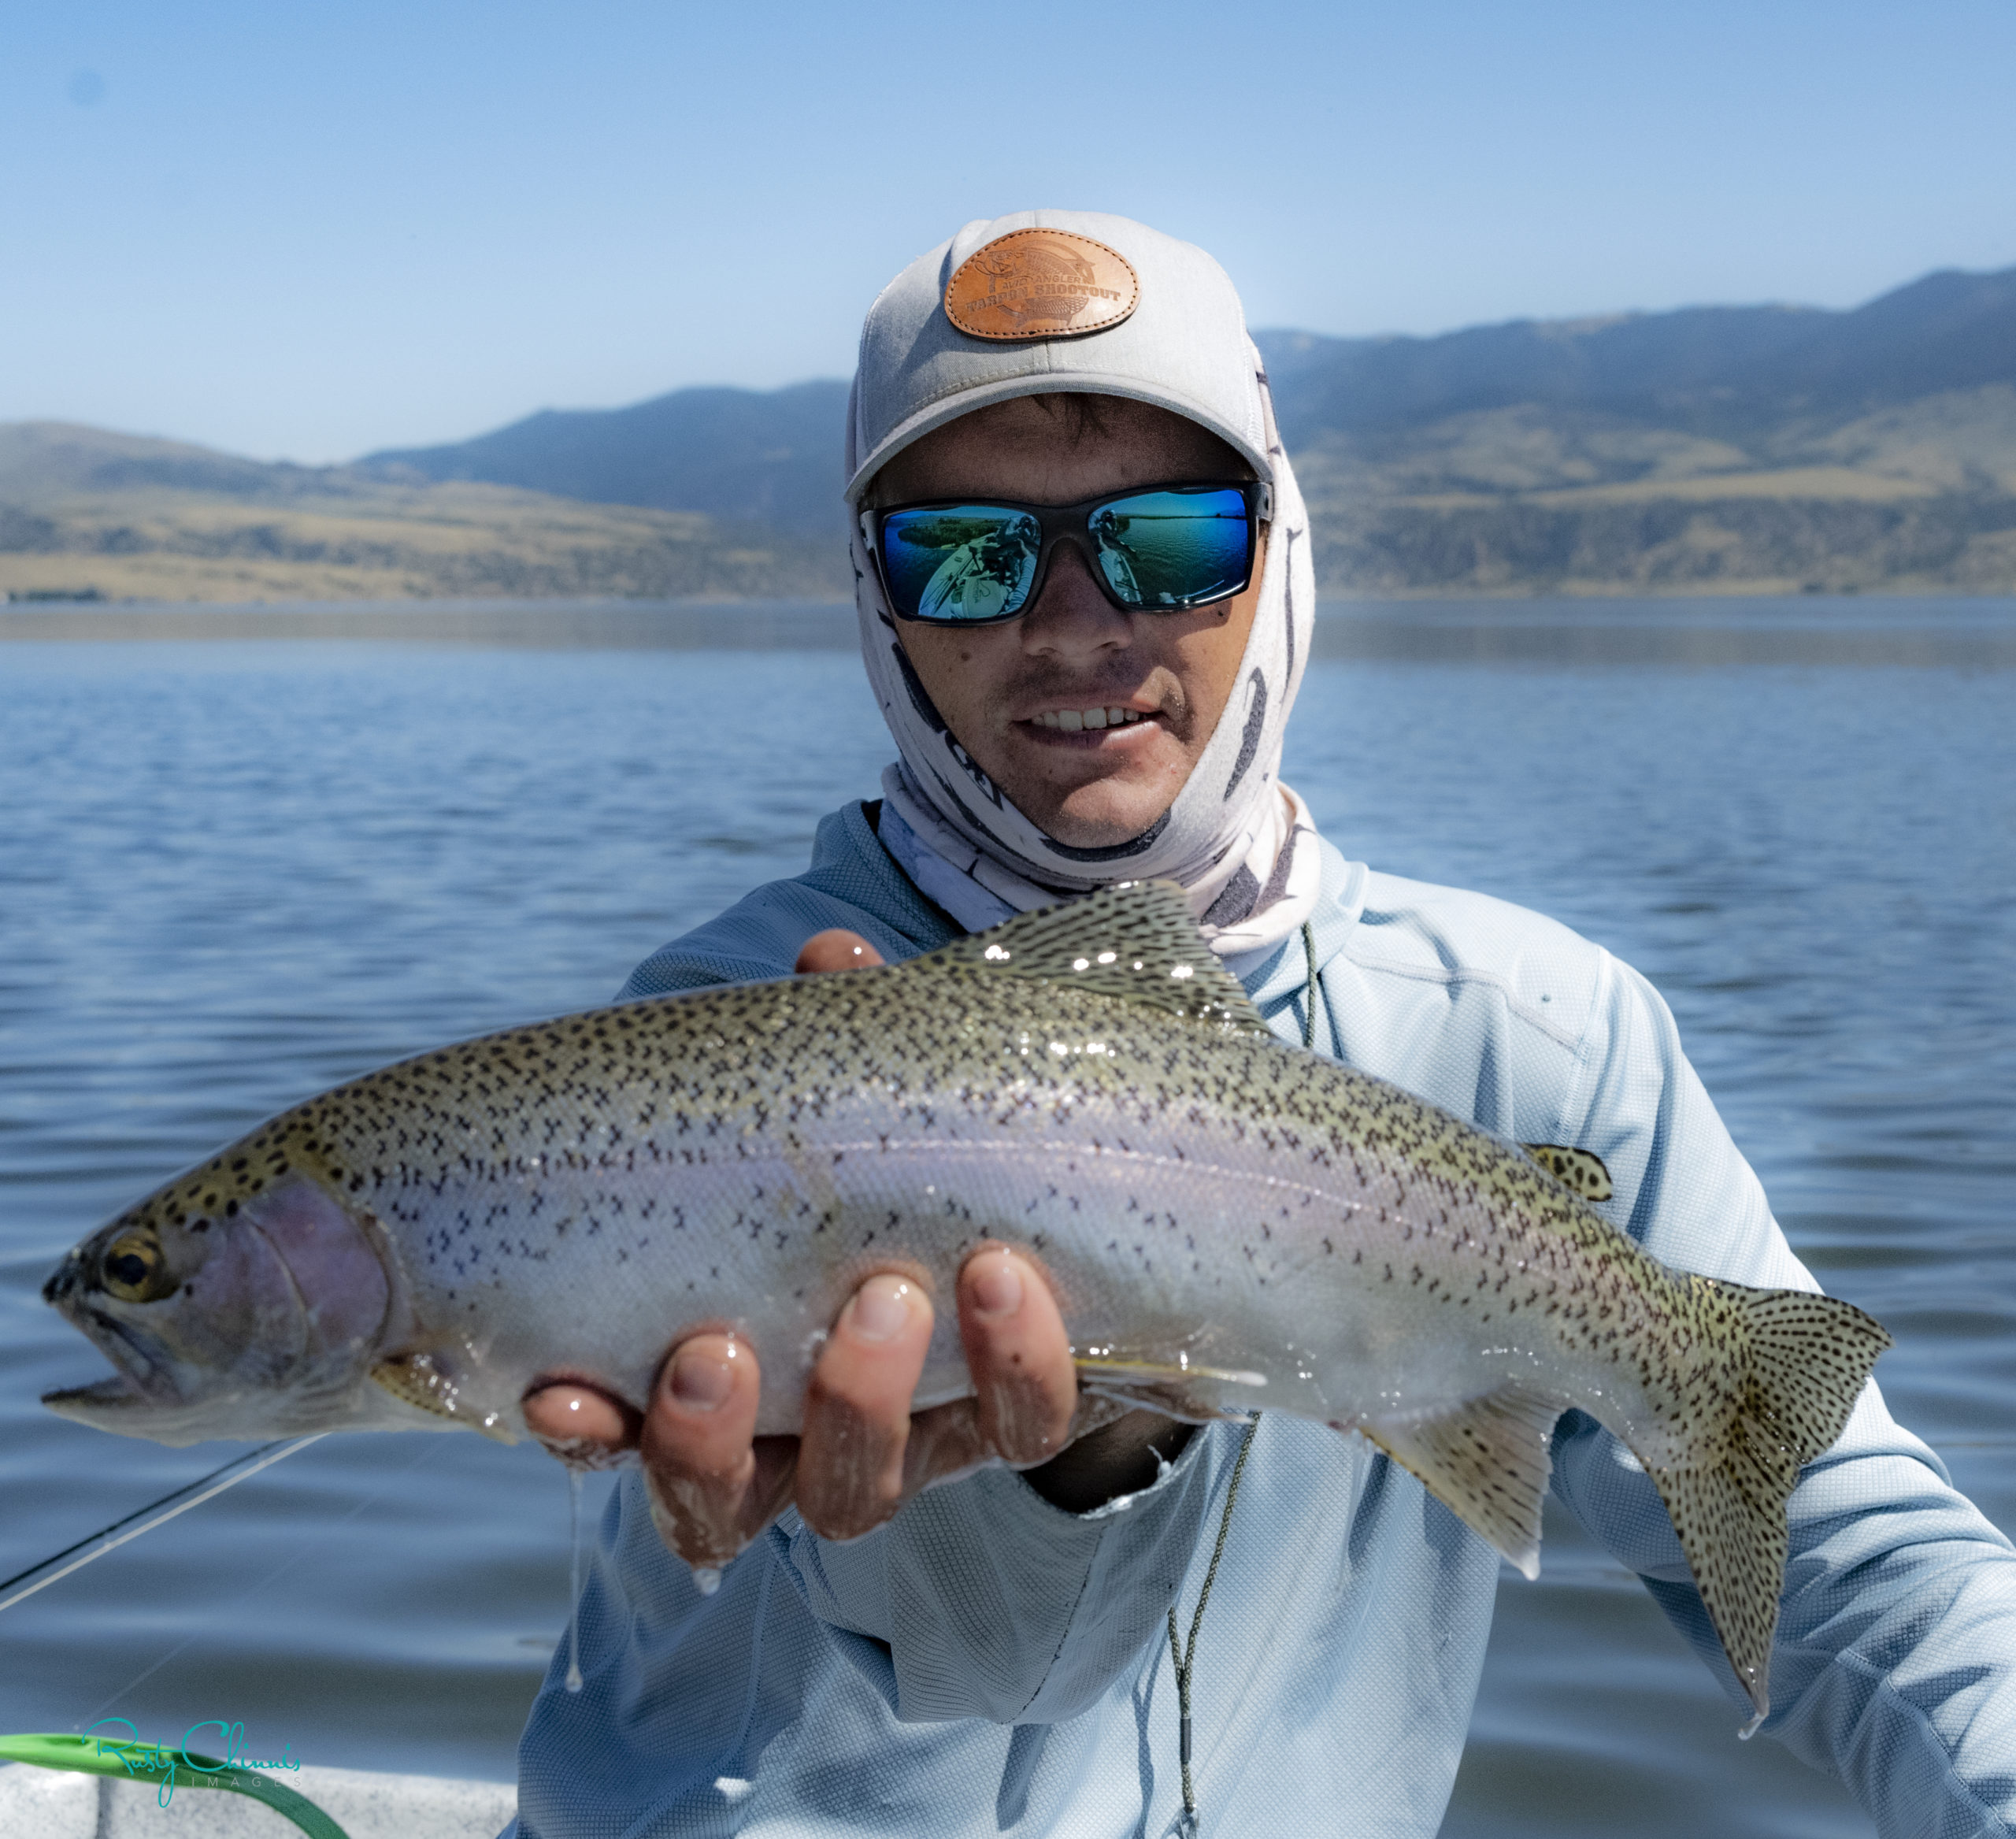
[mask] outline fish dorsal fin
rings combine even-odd
[[[1529,1159],[1584,1199],[1594,1202],[1606,1200],[1613,1196],[1614,1185],[1603,1161],[1591,1151],[1575,1148],[1544,1144],[1523,1144],[1520,1146]]]
[[[1531,1580],[1538,1576],[1542,1504],[1551,1475],[1551,1440],[1553,1426],[1566,1406],[1561,1397],[1510,1385],[1446,1412],[1418,1418],[1373,1418],[1356,1426]]]
[[[1151,1005],[1174,1014],[1206,1023],[1266,1033],[1266,1023],[1237,980],[1225,969],[1206,944],[1180,888],[1167,881],[1117,883],[1065,904],[1029,913],[951,944],[925,960],[1071,985],[1105,996]]]

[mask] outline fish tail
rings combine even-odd
[[[1698,1277],[1690,1279],[1707,1312],[1711,1339],[1747,1345],[1747,1367],[1736,1377],[1736,1407],[1714,1437],[1704,1436],[1682,1465],[1648,1468],[1666,1507],[1717,1635],[1760,1719],[1769,1711],[1768,1674],[1788,1549],[1787,1502],[1802,1468],[1838,1440],[1878,1355],[1893,1344],[1887,1332],[1863,1312],[1839,1300],[1802,1291],[1766,1290]]]

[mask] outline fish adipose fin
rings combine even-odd
[[[1615,1190],[1603,1161],[1592,1152],[1579,1148],[1547,1144],[1528,1143],[1519,1146],[1530,1159],[1587,1201],[1599,1202],[1610,1199]]]
[[[1647,1466],[1670,1517],[1712,1624],[1760,1720],[1769,1711],[1768,1673],[1788,1547],[1786,1503],[1802,1468],[1837,1440],[1880,1354],[1892,1344],[1890,1335],[1863,1312],[1839,1300],[1806,1292],[1762,1290],[1695,1276],[1692,1280],[1732,1308],[1747,1329],[1751,1366],[1732,1423],[1688,1466]]]
[[[1551,1430],[1567,1403],[1559,1396],[1511,1385],[1440,1414],[1418,1418],[1383,1418],[1362,1422],[1356,1427],[1531,1580],[1538,1577],[1542,1505],[1551,1475]]]
[[[1146,1003],[1190,1020],[1266,1033],[1266,1024],[1242,986],[1206,946],[1181,890],[1169,881],[1119,883],[1065,904],[1018,916],[996,927],[958,941],[914,963],[953,965],[1077,986],[1104,996]]]
[[[1246,1411],[1228,1407],[1223,1401],[1228,1389],[1263,1389],[1266,1376],[1254,1372],[1219,1369],[1189,1362],[1139,1359],[1117,1352],[1076,1356],[1073,1361],[1084,1391],[1134,1407],[1147,1408],[1185,1422],[1245,1421]],[[1262,1402],[1256,1396],[1250,1408],[1257,1410]]]

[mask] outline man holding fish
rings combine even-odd
[[[899,751],[876,805],[850,804],[823,823],[809,873],[765,888],[641,966],[625,996],[899,959],[1108,882],[1169,877],[1276,1033],[1397,1082],[1510,1139],[1578,1145],[1600,1156],[1618,1190],[1604,1212],[1669,1265],[1762,1286],[1811,1287],[1684,1058],[1667,1008],[1636,973],[1557,925],[1486,898],[1398,881],[1345,861],[1277,773],[1315,603],[1306,519],[1231,284],[1203,253],[1121,218],[1045,211],[972,224],[898,276],[869,314],[846,437],[863,656]],[[1499,1558],[1370,1444],[1284,1415],[1203,1427],[1081,1395],[1056,1303],[1032,1257],[990,1247],[936,1302],[898,1273],[872,1277],[842,1311],[814,1366],[799,1438],[752,1438],[764,1377],[731,1332],[702,1329],[674,1348],[640,1425],[591,1391],[557,1388],[527,1406],[536,1428],[642,1446],[649,1482],[625,1481],[582,1613],[594,1676],[578,1697],[548,1681],[522,1746],[521,1839],[608,1831],[1162,1833],[1184,1819],[1165,1617],[1189,1618],[1217,1562],[1197,1689],[1196,1795],[1211,1833],[1432,1833],[1453,1782],[1490,1623]],[[2016,1559],[1918,1442],[1892,1423],[1871,1384],[1840,1439],[1796,1489],[1769,1733],[1847,1782],[1884,1832],[2002,1832],[2016,1804]],[[1742,1700],[1651,1479],[1586,1415],[1556,1433],[1552,1485]],[[974,1396],[910,1416],[936,1307],[955,1309]],[[1079,263],[1049,319],[1009,318],[970,282]],[[1208,513],[1141,563],[1123,540],[1128,518]],[[749,1546],[705,1596],[661,1542],[704,1567]],[[919,1491],[986,1458],[1005,1461],[951,1487]],[[1232,1470],[1245,1453],[1239,1500],[1221,1539]]]
[[[83,1421],[170,1441],[332,1428],[524,1428],[574,1462],[642,1459],[615,1494],[579,1611],[578,1681],[558,1656],[522,1741],[517,1836],[1432,1833],[1448,1800],[1482,1663],[1502,1555],[1532,1577],[1549,1487],[1647,1587],[1751,1721],[1849,1783],[1885,1834],[2008,1833],[2016,1810],[2016,1555],[1888,1414],[1867,1374],[1888,1337],[1851,1306],[1817,1295],[1698,1081],[1657,993],[1599,948],[1534,914],[1348,862],[1277,774],[1314,614],[1308,525],[1236,293],[1204,253],[1124,218],[1048,211],[973,224],[899,275],[869,312],[846,435],[862,656],[899,750],[877,799],[825,818],[806,874],[763,888],[640,966],[618,1007],[442,1050],[309,1100],[159,1191],[73,1251],[46,1290],[120,1370],[50,1403]]]

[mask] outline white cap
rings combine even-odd
[[[1266,482],[1276,480],[1260,363],[1230,278],[1205,251],[1126,218],[1096,213],[1041,209],[969,223],[952,239],[908,265],[877,298],[864,322],[850,413],[847,499],[857,505],[876,472],[895,454],[933,429],[980,407],[1019,395],[1061,392],[1100,393],[1147,401],[1195,421],[1230,443]],[[981,330],[965,330],[948,315],[948,292],[963,324]]]

